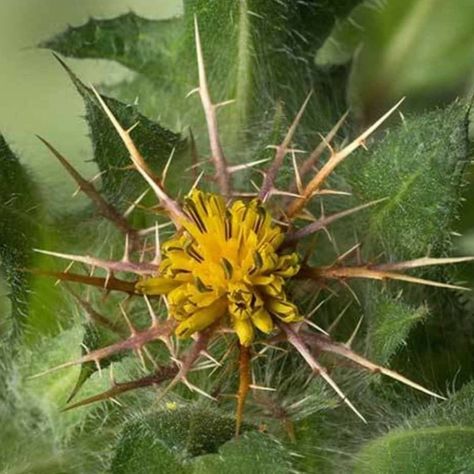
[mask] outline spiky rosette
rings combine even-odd
[[[48,274],[60,280],[83,283],[126,294],[127,298],[144,298],[151,317],[151,325],[145,329],[136,329],[125,308],[121,307],[131,335],[111,345],[88,353],[76,361],[68,362],[57,368],[90,362],[100,365],[102,360],[120,352],[133,351],[143,359],[147,356],[155,365],[154,372],[138,380],[114,384],[110,390],[72,405],[76,406],[117,396],[134,388],[169,383],[161,393],[161,398],[179,382],[204,396],[213,397],[189,381],[189,372],[199,366],[201,356],[209,361],[205,368],[224,366],[232,371],[234,364],[225,355],[219,363],[212,353],[213,343],[220,340],[227,348],[239,347],[239,387],[237,391],[237,432],[242,420],[245,400],[250,390],[258,390],[252,371],[253,358],[259,356],[254,347],[257,342],[274,346],[286,344],[295,349],[307,363],[313,376],[320,376],[360,418],[365,419],[347,398],[319,360],[319,355],[325,351],[373,373],[381,373],[434,397],[443,398],[397,373],[371,362],[350,349],[358,327],[345,344],[333,341],[329,335],[314,331],[317,310],[304,314],[293,299],[289,286],[290,280],[309,280],[317,291],[332,280],[344,283],[349,279],[397,280],[446,288],[464,289],[457,286],[407,275],[404,271],[423,266],[463,262],[473,258],[424,258],[396,263],[344,265],[350,252],[343,253],[330,266],[314,267],[298,254],[296,244],[340,219],[381,201],[375,201],[331,215],[312,218],[307,206],[316,195],[338,192],[324,187],[330,174],[380,126],[399,106],[400,102],[348,145],[336,151],[330,144],[342,120],[300,166],[294,165],[295,177],[288,191],[275,187],[278,173],[291,149],[292,138],[311,95],[307,97],[281,144],[277,145],[274,159],[266,171],[258,193],[246,199],[236,197],[252,194],[233,189],[231,178],[234,173],[254,166],[261,161],[232,166],[227,164],[218,134],[216,110],[219,105],[212,102],[208,89],[197,23],[195,27],[197,56],[200,85],[195,91],[200,95],[207,123],[212,160],[219,192],[213,193],[198,189],[199,178],[182,202],[173,198],[164,190],[164,176],[158,177],[149,168],[132,139],[133,127],[127,131],[122,127],[101,96],[94,91],[98,101],[129,152],[133,166],[147,182],[171,222],[154,225],[155,245],[150,249],[145,240],[151,229],[133,229],[125,217],[102,197],[91,183],[83,179],[60,153],[43,140],[96,206],[125,236],[125,252],[122,260],[114,261],[85,256],[42,251],[51,255],[105,270],[108,274],[105,278],[66,271]],[[160,340],[169,352],[168,364],[158,366],[146,345]],[[329,148],[330,156],[323,166],[311,176],[314,165],[325,148]],[[160,240],[160,227],[173,225],[176,233],[163,244]],[[168,310],[165,317],[157,316],[155,305],[162,298]],[[191,345],[183,346],[176,343],[176,338],[193,338]],[[131,255],[142,249],[140,261],[131,261]],[[117,272],[133,275],[125,280],[115,277]],[[312,219],[311,223],[301,226],[301,217]]]

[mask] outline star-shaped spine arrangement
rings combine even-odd
[[[127,298],[141,298],[145,300],[152,321],[147,329],[136,329],[123,305],[121,309],[130,331],[119,342],[90,352],[76,360],[67,362],[40,375],[65,367],[92,362],[100,366],[102,360],[126,351],[133,351],[143,360],[151,356],[146,345],[160,340],[169,352],[169,362],[164,365],[154,364],[156,370],[140,379],[114,384],[106,392],[70,405],[69,408],[115,397],[132,389],[154,385],[160,387],[159,398],[163,397],[179,383],[209,398],[214,398],[189,380],[189,373],[205,358],[217,366],[225,364],[227,359],[217,361],[212,353],[213,343],[220,338],[238,348],[239,386],[237,392],[237,434],[242,422],[245,401],[250,391],[262,388],[253,382],[252,362],[258,355],[257,345],[289,344],[306,361],[312,376],[322,378],[360,419],[366,420],[341,390],[319,359],[320,353],[330,353],[373,373],[380,373],[434,397],[444,398],[392,370],[373,363],[350,349],[359,325],[346,343],[336,342],[313,322],[317,310],[304,315],[292,299],[290,280],[312,281],[316,291],[333,279],[346,285],[349,279],[394,280],[445,288],[464,289],[457,286],[407,275],[404,271],[424,266],[464,262],[473,258],[423,258],[395,263],[346,265],[347,258],[357,251],[356,247],[341,255],[330,266],[314,267],[298,254],[297,244],[336,221],[380,202],[376,201],[330,215],[322,215],[303,226],[301,218],[309,215],[307,206],[316,196],[337,192],[323,187],[331,173],[375,131],[400,105],[401,101],[355,139],[339,150],[333,149],[331,142],[345,118],[341,119],[303,163],[297,166],[291,146],[294,134],[312,94],[307,97],[281,143],[275,147],[275,154],[256,193],[236,191],[232,183],[234,174],[261,164],[261,160],[232,166],[228,164],[221,145],[216,114],[218,108],[228,103],[214,104],[209,93],[197,21],[195,21],[195,38],[200,86],[191,92],[199,93],[207,124],[211,156],[218,192],[213,193],[200,189],[202,173],[182,201],[175,200],[166,190],[165,181],[169,163],[165,166],[162,176],[156,176],[147,164],[133,141],[133,127],[127,130],[122,127],[100,95],[94,90],[98,101],[129,153],[134,169],[140,173],[158,199],[160,208],[170,221],[150,229],[133,229],[126,218],[139,200],[124,215],[102,197],[92,182],[85,180],[53,146],[41,139],[61,163],[106,219],[113,223],[125,237],[125,253],[120,261],[40,250],[42,253],[106,270],[106,277],[74,273],[68,270],[61,272],[38,271],[66,282],[76,282],[101,288],[106,293],[113,291],[124,293]],[[276,189],[276,180],[284,162],[293,155],[294,180],[288,191]],[[144,237],[155,232],[155,244],[151,250],[145,246],[138,261],[130,259],[144,246]],[[160,242],[160,228],[173,225],[176,233],[165,242]],[[330,156],[318,170],[313,170],[325,148],[330,150]],[[168,309],[165,317],[158,316],[156,308],[163,301]],[[94,312],[89,303],[73,292],[80,304],[89,312]],[[102,317],[100,323],[119,333],[108,319]],[[133,275],[133,279],[119,279],[115,274],[124,272]],[[192,339],[191,344],[176,344],[177,339]]]

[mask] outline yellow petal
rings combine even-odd
[[[271,316],[265,308],[261,307],[254,312],[251,316],[252,321],[255,326],[261,331],[266,334],[270,333],[273,329],[273,322]]]
[[[299,258],[297,254],[293,253],[294,254],[287,255],[280,257],[274,273],[283,277],[288,278],[294,276],[298,272],[300,267],[299,262]]]
[[[179,324],[175,331],[176,335],[182,338],[189,337],[194,333],[202,330],[208,327],[218,319],[223,316],[226,310],[227,304],[226,299],[222,298],[215,301],[210,305],[197,311],[191,316]]]
[[[261,287],[262,291],[270,296],[275,297],[279,297],[283,292],[283,285],[284,281],[283,278],[273,275],[271,275],[271,280],[265,285]]]
[[[198,242],[210,235],[218,235],[224,237],[224,230],[225,212],[226,208],[224,198],[221,196],[203,192],[196,189],[187,197],[184,208],[194,224],[191,224],[189,221],[182,224],[185,228]]]
[[[169,304],[173,306],[180,306],[184,304],[190,300],[190,295],[192,295],[194,287],[192,284],[183,284],[176,287],[167,295]]]
[[[147,278],[137,282],[135,286],[136,290],[147,295],[164,295],[168,293],[180,285],[180,282],[176,282],[167,278],[159,277],[153,277],[151,278]]]
[[[250,346],[254,338],[254,331],[253,326],[249,319],[239,319],[233,318],[233,324],[241,345],[246,346]]]
[[[292,303],[288,301],[275,298],[269,298],[266,300],[267,308],[271,313],[276,315],[280,319],[285,322],[296,322],[302,319],[299,315],[297,307]]]
[[[260,275],[254,276],[250,275],[245,275],[244,278],[245,282],[250,285],[263,286],[270,284],[273,280],[273,275]]]

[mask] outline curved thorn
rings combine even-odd
[[[287,134],[282,142],[276,149],[276,153],[272,163],[266,173],[261,187],[259,191],[259,196],[264,202],[274,186],[277,175],[283,163],[283,161],[287,153],[297,127],[303,115],[305,109],[314,91],[310,91],[289,128]]]
[[[338,220],[375,205],[387,200],[387,198],[383,198],[373,201],[357,206],[353,208],[349,209],[333,214],[329,216],[325,216],[306,226],[294,232],[288,233],[285,240],[289,242],[295,241],[305,237],[314,233],[326,227],[334,222]]]
[[[320,375],[326,382],[336,393],[347,406],[365,423],[368,423],[362,415],[355,407],[346,396],[331,377],[329,375],[324,367],[319,364],[310,352],[301,338],[291,327],[291,326],[284,323],[280,323],[280,326],[287,337],[288,341],[300,354],[308,364],[313,372],[313,374]]]
[[[161,203],[167,210],[177,227],[180,227],[179,220],[186,219],[184,214],[176,202],[169,196],[165,192],[139,152],[135,144],[128,133],[122,127],[107,105],[102,97],[92,85],[91,89],[105,113],[114,127],[129,153],[131,159],[136,168],[153,190]]]
[[[146,275],[155,274],[157,271],[156,265],[145,263],[138,263],[128,262],[123,260],[119,261],[109,261],[89,256],[85,256],[72,254],[68,254],[45,250],[39,249],[33,249],[33,251],[38,253],[85,264],[90,266],[103,268],[109,271],[120,272],[132,272],[139,275]]]
[[[216,114],[216,106],[212,103],[208,87],[202,49],[198,25],[197,17],[194,16],[195,39],[199,79],[199,92],[207,124],[209,139],[213,162],[215,167],[217,179],[221,193],[225,196],[231,195],[231,188],[230,177],[227,168],[227,163],[222,148],[219,136]]]
[[[345,278],[357,278],[379,280],[394,280],[430,286],[465,291],[471,291],[471,288],[420,278],[393,271],[384,271],[383,266],[379,266],[361,265],[363,266],[333,267],[325,267],[315,268],[307,267],[302,269],[298,275],[304,278],[319,279],[323,278],[338,279],[343,283]]]
[[[158,327],[151,327],[143,331],[137,331],[128,338],[105,347],[92,351],[73,361],[72,360],[29,377],[31,379],[37,378],[64,368],[70,367],[76,365],[81,365],[87,362],[97,362],[118,353],[130,350],[134,351],[141,348],[148,343],[160,339],[167,334],[171,334],[176,326],[176,321],[168,320]]]
[[[318,146],[314,149],[310,155],[303,163],[299,169],[299,173],[301,177],[304,177],[316,164],[326,147],[326,143],[331,143],[331,142],[345,121],[349,113],[347,110],[331,130],[324,136],[324,140],[321,141]],[[296,182],[292,184],[292,189],[296,189]]]
[[[380,373],[400,382],[408,386],[433,397],[443,400],[446,400],[446,398],[427,389],[421,385],[413,381],[394,371],[378,365],[359,355],[343,344],[337,343],[332,341],[328,338],[322,337],[317,334],[310,334],[306,333],[302,336],[320,350],[330,352],[350,360],[358,365],[367,369],[373,373]]]
[[[80,190],[93,202],[102,216],[111,222],[122,232],[126,234],[128,233],[133,235],[136,231],[130,227],[125,217],[120,214],[113,206],[106,201],[96,189],[92,183],[83,178],[62,154],[57,150],[46,140],[37,134],[37,137],[50,151],[58,160],[78,185]]]
[[[366,130],[349,144],[339,151],[333,154],[321,169],[316,174],[308,184],[305,189],[303,197],[295,200],[289,205],[286,214],[290,219],[296,216],[306,204],[309,199],[313,196],[314,192],[318,191],[327,178],[338,165],[354,151],[361,146],[368,137],[400,106],[404,99],[403,98],[385,114]]]
[[[135,282],[131,282],[118,279],[114,277],[106,278],[89,276],[66,272],[60,272],[37,269],[23,269],[22,271],[30,272],[31,273],[42,276],[47,276],[55,278],[61,281],[66,281],[75,282],[106,289],[107,290],[114,290],[124,292],[133,295],[138,295],[138,294],[135,288]]]
[[[397,271],[402,270],[435,265],[442,265],[474,261],[474,257],[470,256],[463,257],[433,258],[425,257],[407,261],[392,263],[379,264],[375,267],[379,270]]]
[[[114,381],[111,388],[103,392],[79,401],[66,407],[63,411],[67,411],[76,408],[94,403],[107,400],[137,388],[144,388],[153,385],[157,385],[174,376],[177,370],[177,367],[163,367],[156,371],[155,374],[144,377],[139,379],[127,382],[118,383]]]

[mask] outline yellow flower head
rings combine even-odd
[[[159,276],[144,279],[137,283],[137,290],[148,295],[166,295],[171,316],[180,322],[176,330],[178,336],[187,337],[206,328],[221,318],[232,325],[242,345],[249,346],[254,338],[254,327],[267,334],[273,330],[275,316],[286,323],[300,320],[296,306],[287,300],[284,288],[285,280],[296,274],[299,269],[297,254],[279,255],[278,250],[284,239],[281,229],[273,223],[269,213],[257,199],[250,202],[235,201],[228,209],[222,196],[194,190],[185,202],[184,209],[189,219],[182,221],[183,230],[163,245],[163,256],[159,269]]]

